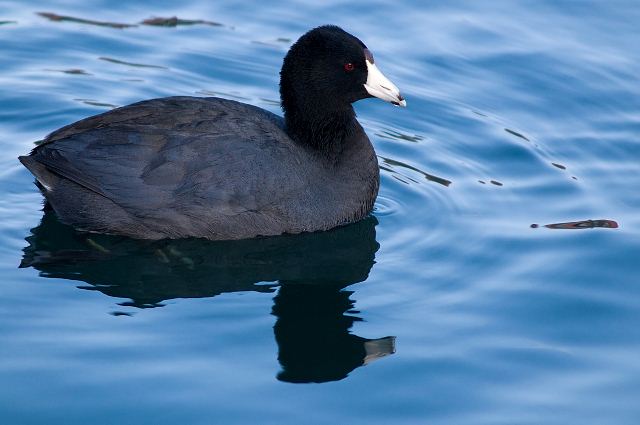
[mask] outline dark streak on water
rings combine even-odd
[[[45,69],[45,71],[56,72],[61,72],[66,74],[75,75],[93,75],[82,69],[69,69],[61,70],[49,69]]]
[[[600,220],[587,220],[572,222],[559,223],[547,224],[543,226],[550,229],[578,230],[581,229],[606,228],[616,229],[619,227],[618,223],[612,220],[598,219]],[[532,224],[531,227],[533,228],[537,228],[540,226],[537,224]]]
[[[528,141],[530,141],[527,137],[513,130],[511,130],[507,128],[503,129],[508,133],[525,140]]]
[[[42,17],[54,22],[70,22],[80,24],[92,25],[99,26],[121,29],[135,27],[136,25],[132,24],[128,24],[109,22],[99,21],[74,17],[70,16],[59,15],[54,13],[46,12],[38,12],[37,14]]]
[[[167,67],[156,65],[145,64],[129,62],[117,59],[106,57],[99,57],[100,60],[116,64],[124,65],[133,67],[142,68],[143,68],[169,69]]]
[[[423,171],[415,167],[405,163],[381,156],[380,159],[382,159],[382,163],[391,167],[387,167],[386,170],[390,171],[395,173],[394,169],[401,168],[409,170],[414,171],[424,176],[428,180],[440,184],[444,186],[449,186],[452,182],[444,178],[433,175]],[[381,168],[385,168],[382,165]]]
[[[90,99],[73,99],[76,101],[81,102],[86,105],[102,107],[109,108],[115,108],[118,106],[112,104],[98,101]]]
[[[147,19],[142,21],[141,24],[153,26],[169,27],[173,27],[187,25],[201,25],[218,26],[222,26],[222,24],[216,22],[198,19],[198,20],[181,19],[174,16],[169,18],[156,17]]]
[[[560,169],[565,170],[566,170],[566,166],[565,166],[561,164],[556,163],[552,163],[552,165]]]

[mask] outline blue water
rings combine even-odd
[[[297,3],[287,0],[247,3],[196,0],[147,2],[3,0],[0,7],[0,422],[6,424],[640,424],[640,77],[640,4],[636,1],[390,1]],[[42,210],[42,201],[31,176],[15,159],[52,130],[84,117],[139,100],[167,95],[216,95],[241,100],[278,113],[278,71],[289,44],[309,28],[335,22],[362,39],[375,55],[378,66],[404,92],[409,108],[400,109],[375,99],[358,102],[356,110],[379,155],[382,182],[373,218],[331,232],[230,243],[190,241],[150,243],[76,233]],[[101,22],[135,24],[154,16],[218,22],[169,27],[139,26],[123,28],[40,16],[37,11]],[[583,222],[578,229],[543,227],[565,222]]]

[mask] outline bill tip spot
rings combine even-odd
[[[396,106],[402,107],[406,107],[407,105],[406,101],[401,95],[399,101],[392,101],[391,103]]]

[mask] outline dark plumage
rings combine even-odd
[[[146,239],[201,237],[209,239],[239,239],[265,235],[323,230],[362,219],[371,212],[378,190],[379,174],[376,156],[370,141],[356,119],[351,103],[373,95],[398,104],[405,104],[397,89],[377,71],[364,44],[338,27],[324,26],[308,32],[293,45],[284,60],[281,76],[281,97],[284,119],[254,106],[217,98],[173,97],[143,101],[82,120],[53,132],[30,155],[18,158],[35,176],[44,195],[62,221],[82,230],[117,234]]]

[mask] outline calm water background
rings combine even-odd
[[[640,161],[640,4],[636,1],[392,1],[297,3],[286,1],[243,3],[218,1],[148,2],[0,1],[0,383],[1,424],[223,424],[636,424],[640,422]],[[356,104],[358,115],[379,153],[383,180],[374,219],[333,232],[231,244],[189,241],[155,244],[77,234],[41,212],[41,198],[29,173],[15,160],[49,132],[72,121],[138,100],[169,95],[221,95],[279,112],[277,82],[281,60],[292,40],[310,28],[325,23],[336,23],[363,39],[375,55],[380,68],[400,87],[409,104],[405,110],[371,99]],[[134,24],[154,16],[221,22],[172,27],[139,26],[121,29],[70,21],[53,21],[35,13],[48,12],[92,20]],[[530,226],[589,219],[616,220],[618,229],[555,230]],[[394,335],[396,353],[362,366],[367,341]],[[390,338],[379,341],[378,351],[390,352]]]

